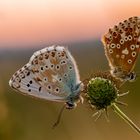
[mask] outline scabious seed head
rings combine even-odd
[[[135,130],[140,134],[140,128],[129,119],[119,108],[116,104],[120,104],[124,105],[125,104],[119,101],[118,102],[118,97],[120,97],[128,93],[123,93],[121,96],[119,89],[122,84],[123,83],[119,80],[115,78],[108,72],[100,72],[93,74],[91,77],[83,81],[84,85],[84,92],[87,98],[87,99],[91,106],[92,107],[94,106],[97,110],[97,112],[92,115],[94,116],[98,115],[96,119],[97,120],[105,110],[106,112],[106,117],[108,118],[107,108],[110,107],[114,110],[115,114],[116,113],[123,119]]]
[[[110,80],[112,79],[105,77],[107,76],[96,76],[93,78],[91,78],[87,84],[86,95],[87,93],[87,98],[89,102],[92,105],[90,106],[94,106],[97,110],[106,109],[109,105],[110,107],[111,103],[115,102],[116,99],[117,101],[118,90],[116,86],[113,81]]]

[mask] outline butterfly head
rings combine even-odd
[[[76,85],[72,90],[72,94],[69,95],[67,99],[66,106],[67,109],[72,109],[76,107],[78,102],[81,101],[79,102],[83,102],[83,99],[80,95],[81,91],[83,91],[83,87],[84,87],[83,83],[80,83]]]
[[[122,81],[128,81],[132,82],[135,81],[136,77],[136,73],[134,72],[129,72],[129,73],[125,71],[124,71],[120,68],[115,68],[111,70],[111,74],[115,77],[121,80]]]
[[[131,72],[129,75],[129,79],[130,77],[129,81],[131,82],[135,81],[137,75],[135,74],[137,73]]]

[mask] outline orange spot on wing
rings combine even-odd
[[[53,77],[51,76],[57,74],[50,69],[43,72],[44,77],[45,75],[48,79],[48,82],[52,82]]]

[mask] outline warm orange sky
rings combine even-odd
[[[110,27],[117,23],[121,20],[123,20],[135,15],[140,16],[140,0],[0,0],[0,47],[9,47],[29,45],[37,44],[46,44],[56,42],[63,42],[81,40],[85,40],[94,39],[101,36]]]

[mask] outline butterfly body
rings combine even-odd
[[[83,85],[82,85],[80,80],[77,66],[74,59],[70,53],[65,47],[61,46],[50,46],[34,53],[27,64],[24,66],[13,75],[9,82],[9,85],[16,90],[26,95],[47,100],[59,102],[66,102],[67,106],[67,108],[72,108],[74,107],[76,102],[80,99],[80,93],[82,89]]]
[[[109,65],[111,69],[110,71],[113,76],[123,81],[128,81],[126,80],[132,81],[135,79],[136,75],[134,72],[134,68],[137,60],[140,48],[140,18],[138,17],[131,17],[133,18],[129,18],[129,19],[119,23],[118,25],[113,27],[114,28],[109,29],[108,33],[107,33],[103,36],[102,41],[104,45],[105,53],[109,63]]]

